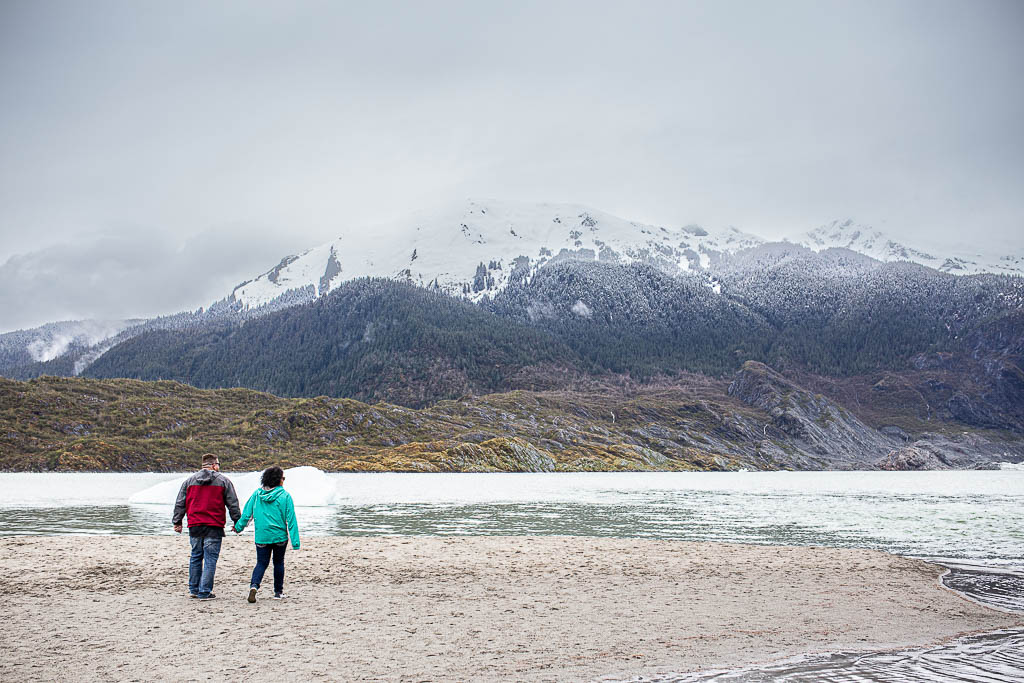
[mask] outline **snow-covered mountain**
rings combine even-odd
[[[732,228],[716,230],[693,225],[681,227],[658,226],[627,220],[581,205],[471,199],[438,211],[426,212],[382,229],[347,229],[345,236],[297,255],[284,257],[275,267],[243,283],[207,308],[144,321],[84,322],[54,324],[0,335],[0,374],[12,375],[62,371],[55,367],[35,367],[73,355],[73,372],[78,373],[109,347],[150,329],[189,329],[226,322],[241,322],[309,301],[361,276],[400,279],[474,301],[500,294],[514,277],[531,278],[541,267],[566,259],[625,264],[644,262],[670,275],[699,274],[715,292],[720,292],[719,279],[737,271],[755,271],[783,259],[804,258],[811,252],[839,248],[856,252],[867,258],[851,260],[849,251],[826,266],[831,269],[844,267],[856,275],[876,261],[908,260],[953,274],[990,273],[1024,275],[1024,253],[982,254],[975,247],[954,250],[904,245],[875,229],[849,221],[835,222],[779,243]]]
[[[768,244],[768,240],[730,228],[716,232],[698,226],[666,227],[634,222],[580,205],[481,200],[474,200],[431,214],[423,214],[380,232],[358,231],[295,256],[286,257],[273,269],[237,286],[224,302],[247,309],[264,305],[286,293],[304,289],[310,298],[329,292],[344,281],[365,276],[401,279],[475,300],[501,292],[517,269],[532,273],[544,265],[566,258],[624,263],[646,262],[670,274],[707,272],[712,286],[714,266],[736,252]],[[849,221],[834,222],[794,238],[790,242],[817,251],[840,246],[881,261],[908,260],[955,274],[991,273],[1024,274],[1024,255],[949,254],[902,245],[878,231]]]
[[[963,247],[955,253],[948,253],[948,249],[930,248],[925,249],[908,246],[893,240],[883,232],[848,219],[844,221],[834,221],[802,235],[793,241],[817,251],[837,247],[849,249],[884,262],[895,261],[909,261],[928,266],[940,271],[955,274],[973,274],[985,272],[990,273],[1020,275],[1024,274],[1024,254],[1005,254],[997,255],[983,252],[974,247]]]
[[[489,200],[472,200],[461,206],[411,219],[403,226],[395,226],[378,233],[352,234],[283,260],[273,269],[237,286],[227,300],[249,307],[263,305],[290,290],[311,287],[318,296],[330,291],[344,281],[365,276],[401,279],[475,300],[502,290],[517,269],[533,272],[543,265],[567,258],[625,263],[640,261],[650,263],[671,274],[706,270],[719,255],[758,245],[764,240],[733,229],[715,235],[697,226],[669,228],[629,221],[591,208],[569,204],[538,204]]]

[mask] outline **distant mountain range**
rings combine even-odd
[[[366,233],[342,237],[298,255],[285,257],[275,268],[237,286],[226,299],[250,308],[267,304],[289,290],[309,288],[320,296],[357,277],[377,277],[404,280],[476,301],[504,290],[516,269],[531,274],[545,265],[568,259],[626,264],[644,262],[670,275],[704,272],[712,277],[724,258],[771,242],[733,228],[715,233],[696,225],[672,228],[629,221],[586,207],[567,204],[535,204],[493,201],[470,201],[467,205],[412,219],[400,230],[387,231],[407,236],[398,243]],[[900,244],[876,230],[847,221],[832,223],[797,237],[790,243],[817,251],[842,247],[883,262],[909,261],[954,274],[986,273],[1024,275],[1024,254],[952,254]]]
[[[569,204],[537,204],[492,200],[470,201],[460,206],[414,217],[387,233],[404,235],[403,239],[383,239],[372,231],[356,232],[297,255],[285,256],[275,267],[244,282],[206,309],[146,320],[67,321],[0,335],[0,374],[17,378],[42,374],[78,374],[111,346],[146,330],[193,328],[214,322],[239,322],[315,299],[336,289],[344,282],[363,277],[378,277],[408,282],[476,302],[496,297],[516,277],[532,277],[541,267],[568,260],[612,264],[644,263],[672,276],[692,274],[703,276],[709,287],[718,288],[719,278],[739,261],[799,245],[818,252],[840,247],[881,262],[908,261],[956,275],[984,273],[1024,275],[1024,254],[953,253],[902,244],[869,227],[839,220],[779,244],[732,228],[717,233],[695,225],[668,228],[629,221],[590,208]]]
[[[715,382],[714,401],[749,406],[764,422],[760,438],[745,421],[741,438],[726,421],[713,428],[746,463],[771,462],[773,467],[876,466],[888,452],[892,468],[977,464],[1024,451],[1024,260],[1013,255],[950,254],[906,246],[850,221],[823,226],[791,242],[772,242],[732,229],[717,234],[697,226],[671,228],[639,224],[579,206],[478,201],[454,210],[415,218],[397,238],[354,234],[291,257],[241,285],[208,308],[143,321],[67,322],[0,336],[0,374],[16,379],[52,375],[180,381],[200,388],[245,387],[288,397],[332,396],[426,408],[443,401],[503,392],[603,392],[612,387],[669,387],[684,394],[703,376]],[[964,430],[983,440],[962,451]],[[559,394],[559,409],[572,413],[572,401]],[[657,451],[656,429],[642,444]],[[645,398],[655,401],[659,390],[647,388]]]

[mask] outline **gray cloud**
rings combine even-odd
[[[209,226],[248,225],[248,243],[232,262],[264,263],[277,243],[295,250],[438,203],[469,196],[579,202],[635,219],[667,224],[733,225],[776,238],[848,216],[913,242],[969,240],[1020,244],[1024,217],[1024,90],[1024,4],[1014,0],[866,2],[644,2],[241,3],[13,2],[0,4],[0,261],[3,265],[0,320],[33,318],[23,302],[52,307],[40,320],[104,309],[119,316],[181,308],[226,277],[216,259],[208,276],[189,265],[195,283],[179,284],[173,274],[151,301],[141,297],[153,272],[132,265],[150,249],[170,255]],[[46,303],[35,290],[53,260],[83,276],[73,305]],[[93,254],[106,271],[74,259],[77,253]]]
[[[252,243],[249,228],[238,225],[204,232],[179,242],[171,233],[128,230],[84,237],[80,241],[51,246],[9,258],[0,268],[0,310],[5,312],[0,325],[0,332],[29,327],[57,320],[145,317],[199,308],[225,296],[242,280],[271,268],[283,254],[295,251],[289,239],[264,236]]]

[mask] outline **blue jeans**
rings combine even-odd
[[[268,545],[256,545],[257,557],[257,562],[252,574],[250,586],[258,589],[273,555],[274,575],[274,590],[275,594],[283,593],[284,567],[284,559],[286,548],[286,543]]]
[[[218,559],[223,538],[212,537],[190,537],[191,547],[191,553],[189,567],[189,594],[205,597],[211,593]]]

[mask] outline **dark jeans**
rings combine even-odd
[[[210,594],[212,590],[217,561],[220,553],[222,538],[213,536],[205,537],[190,537],[191,547],[191,553],[189,567],[189,594],[205,597]]]
[[[278,594],[283,592],[284,570],[284,559],[286,548],[286,543],[256,546],[257,562],[253,571],[250,586],[259,588],[272,556],[274,568],[274,593]]]

